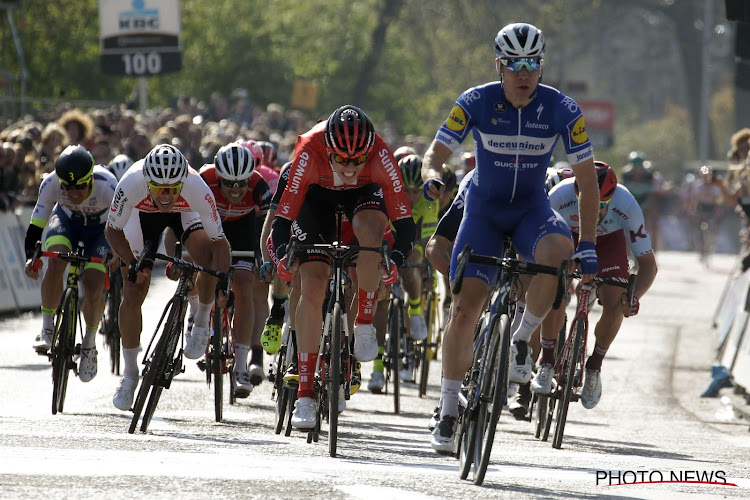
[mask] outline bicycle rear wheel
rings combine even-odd
[[[52,361],[53,394],[52,399],[52,413],[62,412],[64,405],[69,374],[75,347],[75,341],[77,310],[77,293],[72,289],[66,289],[63,296],[63,300],[58,314],[52,346],[50,350]]]
[[[119,269],[111,273],[110,284],[110,288],[107,294],[107,300],[105,312],[105,318],[103,323],[106,335],[106,341],[109,348],[111,371],[113,374],[120,375],[121,352],[121,335],[119,329],[119,310],[122,297],[122,276]]]
[[[400,350],[402,331],[402,312],[398,310],[401,307],[392,302],[390,309],[389,318],[388,346],[389,372],[390,378],[393,383],[394,413],[397,414],[400,412],[400,381],[401,361]]]
[[[161,393],[161,387],[157,387],[157,384],[163,384],[165,379],[171,377],[171,373],[166,373],[169,368],[171,358],[174,354],[179,338],[180,328],[179,321],[181,317],[181,304],[178,299],[173,298],[168,305],[169,311],[163,324],[162,333],[146,365],[138,392],[133,407],[133,415],[128,433],[134,433],[152,387],[157,394],[149,399],[149,403],[143,416],[141,431],[145,433]]]
[[[438,305],[433,294],[429,294],[426,306],[426,319],[428,331],[428,337],[421,343],[419,366],[420,364],[419,391],[419,397],[424,397],[426,394],[429,375],[429,363],[433,356],[433,351],[436,345],[439,325],[438,324],[437,309]]]
[[[481,434],[477,434],[476,447],[476,461],[473,482],[477,485],[481,485],[484,479],[491,455],[497,424],[507,397],[508,381],[508,370],[510,354],[510,321],[508,315],[502,314],[493,326],[490,345],[489,356],[485,356],[485,361],[489,361],[489,365],[484,366],[481,393],[481,402],[477,422],[477,426]]]
[[[284,379],[285,369],[287,357],[287,352],[289,348],[287,343],[280,348],[276,361],[276,368],[273,388],[273,392],[276,398],[276,411],[275,434],[280,434],[284,426],[285,418],[288,405],[288,400],[290,391],[286,385]]]
[[[335,457],[337,452],[338,422],[339,387],[343,381],[341,375],[342,371],[341,356],[341,341],[343,312],[340,304],[336,303],[333,308],[332,329],[330,339],[330,363],[327,374],[328,380],[329,422],[329,453],[331,457]]]
[[[552,446],[557,449],[561,448],[566,420],[576,375],[576,371],[579,358],[579,353],[583,340],[584,335],[586,334],[585,323],[576,319],[576,326],[575,333],[572,344],[566,355],[564,362],[563,371],[564,380],[562,382],[559,405],[557,408],[556,422]]]

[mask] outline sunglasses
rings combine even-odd
[[[505,59],[501,60],[502,64],[506,66],[510,70],[514,72],[519,72],[523,69],[525,69],[531,73],[535,72],[541,68],[541,61],[535,58],[529,58],[526,57],[522,58]]]
[[[90,178],[79,182],[75,184],[71,184],[67,182],[61,180],[60,183],[62,190],[66,191],[79,190],[83,190],[87,189],[90,183]]]
[[[600,201],[600,209],[603,208],[607,207],[611,200],[611,198],[608,200],[604,201]]]
[[[366,154],[353,158],[346,158],[338,154],[333,155],[329,155],[332,160],[338,163],[343,166],[346,166],[353,162],[356,165],[360,165],[366,162],[368,155]]]
[[[249,179],[237,180],[218,179],[222,185],[227,188],[242,187],[246,187],[249,183]]]
[[[175,194],[180,192],[183,186],[183,182],[180,182],[174,185],[166,186],[162,186],[148,181],[148,187],[151,193],[157,196],[164,194]]]

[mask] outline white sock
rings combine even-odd
[[[82,347],[87,349],[96,347],[96,334],[98,330],[99,324],[92,327],[87,325],[85,330],[85,334],[82,343]]]
[[[137,358],[140,347],[130,348],[131,349],[122,348],[123,364],[123,373],[124,377],[137,380],[139,377],[138,362]]]
[[[513,319],[513,322],[510,329],[512,332],[516,331],[521,323],[523,314],[524,314],[526,307],[526,303],[519,299],[516,303],[516,308]]]
[[[42,312],[42,321],[43,325],[42,326],[44,330],[54,331],[54,309],[52,313],[50,313]]]
[[[544,318],[533,315],[527,307],[522,316],[521,323],[513,333],[512,342],[521,341],[529,342],[531,336],[536,329],[542,322]]]
[[[194,317],[194,325],[205,328],[208,328],[211,310],[212,310],[213,304],[212,302],[207,304],[205,304],[199,301],[198,307]]]
[[[441,409],[441,419],[445,416],[449,416],[458,417],[458,395],[461,389],[462,381],[443,378],[441,385],[441,400],[442,404]]]
[[[189,316],[195,316],[199,306],[199,298],[197,294],[190,294],[188,296],[189,312]]]
[[[235,354],[235,371],[247,371],[247,360],[250,347],[249,345],[241,344],[234,344]]]

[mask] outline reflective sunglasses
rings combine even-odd
[[[611,198],[605,201],[600,201],[600,209],[603,208],[607,207],[611,200]]]
[[[164,194],[175,194],[180,192],[183,186],[183,182],[168,186],[164,186],[148,182],[148,187],[151,193],[157,196]]]
[[[329,155],[333,161],[338,163],[343,166],[347,166],[352,162],[357,166],[362,164],[366,162],[368,155],[366,154],[353,158],[346,158],[338,154],[333,155]]]
[[[66,191],[79,190],[83,190],[87,189],[90,183],[90,178],[79,182],[75,184],[73,184],[60,180],[60,185],[62,190]]]
[[[522,58],[505,59],[500,61],[509,69],[514,72],[519,72],[523,69],[525,69],[531,73],[535,72],[541,68],[541,61],[535,58],[522,57]]]
[[[228,188],[241,187],[245,187],[249,185],[249,179],[237,180],[218,179],[224,187]]]

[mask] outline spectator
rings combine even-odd
[[[58,121],[59,125],[64,128],[68,136],[68,143],[65,145],[83,145],[86,149],[90,149],[93,145],[94,122],[88,115],[77,109],[73,109],[64,113]]]
[[[39,150],[40,161],[44,172],[48,173],[54,170],[54,162],[62,151],[66,144],[68,144],[68,136],[66,130],[58,124],[53,122],[47,125],[41,135],[41,140]]]

